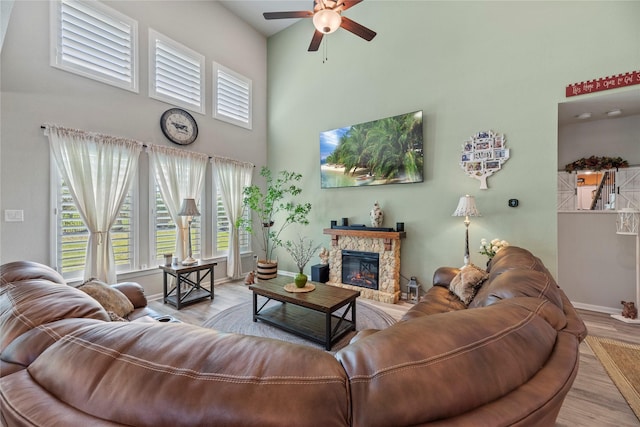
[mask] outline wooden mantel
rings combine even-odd
[[[363,238],[384,239],[385,250],[391,250],[393,240],[397,240],[406,237],[406,232],[388,231],[380,231],[368,230],[365,228],[361,230],[357,229],[344,229],[324,228],[323,234],[331,235],[332,242],[332,246],[337,246],[338,242],[339,236],[346,236]]]

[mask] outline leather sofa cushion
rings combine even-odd
[[[515,298],[488,307],[419,317],[409,322],[402,322],[363,338],[336,353],[336,357],[343,365],[349,377],[351,386],[353,426],[418,425],[469,411],[493,401],[521,387],[543,367],[553,350],[558,334],[546,319],[562,316],[561,311],[548,301],[525,298],[520,302]]]
[[[66,283],[64,279],[57,271],[46,265],[30,261],[15,261],[9,263],[3,264],[0,270],[0,284],[3,284],[13,282],[18,282],[27,279],[35,279],[48,280],[55,283],[64,284]]]
[[[110,286],[115,289],[116,289],[126,295],[126,296],[131,302],[136,309],[146,307],[148,303],[144,292],[144,288],[140,284],[133,282],[123,282],[116,284]]]
[[[78,411],[117,423],[134,426],[193,426],[197,425],[276,426],[290,425],[303,426],[349,426],[349,390],[346,374],[336,359],[329,353],[309,347],[269,339],[225,333],[182,323],[177,324],[104,322],[69,335],[53,344],[27,368],[29,376],[21,376],[21,382],[31,382],[31,387],[14,384],[27,392],[43,388],[47,395],[56,396],[65,405],[55,405],[56,411]],[[12,393],[8,398],[18,401],[20,396]],[[37,416],[46,417],[46,410]]]
[[[2,326],[0,330],[0,353],[17,337],[26,332],[41,325],[67,318],[88,318],[106,321],[110,320],[108,314],[99,303],[83,292],[70,286],[41,279],[24,279],[24,280],[0,284],[0,322]]]
[[[415,305],[403,315],[402,320],[408,320],[412,318],[465,309],[466,307],[462,301],[455,295],[449,291],[448,287],[438,286],[434,286],[429,288],[419,303]]]
[[[563,307],[561,295],[556,283],[548,273],[544,273],[540,271],[521,269],[513,269],[504,272],[498,275],[492,274],[490,279],[485,282],[469,305],[469,308],[474,308],[488,306],[500,300],[521,296],[527,296],[547,299],[555,304],[559,309]]]
[[[102,322],[101,320],[87,319],[65,319],[41,325],[22,334],[12,341],[4,350],[0,356],[0,361],[4,364],[2,370],[0,370],[0,377],[8,375],[13,372],[26,368],[45,350],[64,336],[73,332],[84,326],[91,326]]]

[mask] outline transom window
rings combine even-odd
[[[214,84],[213,103],[213,114],[214,118],[248,129],[252,129],[252,81],[246,77],[215,62],[213,64],[213,78]]]
[[[205,113],[204,98],[204,56],[169,38],[156,31],[149,29],[149,74],[149,96],[159,100],[184,107],[200,113]]]
[[[98,2],[84,2],[72,0],[51,1],[51,66],[138,93],[137,52],[137,22],[130,18]]]

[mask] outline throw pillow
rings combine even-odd
[[[77,288],[86,293],[97,301],[108,312],[112,312],[118,316],[123,318],[133,311],[134,307],[130,300],[120,291],[92,277]]]
[[[470,263],[469,265],[462,267],[458,274],[453,278],[448,289],[453,293],[466,305],[468,306],[474,297],[477,291],[485,280],[489,277],[488,273],[484,270]]]
[[[111,321],[128,322],[128,320],[122,317],[111,311],[109,311],[107,312],[109,316]]]

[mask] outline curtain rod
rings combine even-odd
[[[227,158],[219,156],[215,156],[209,155],[207,159],[212,160],[214,157],[226,160],[234,161],[238,161],[238,160]],[[40,128],[44,130],[46,130],[47,127],[45,125],[41,125]],[[148,145],[144,143],[142,143],[142,145],[144,148],[148,148]],[[241,162],[244,163],[248,163],[252,165],[255,169],[255,165],[250,162]]]

